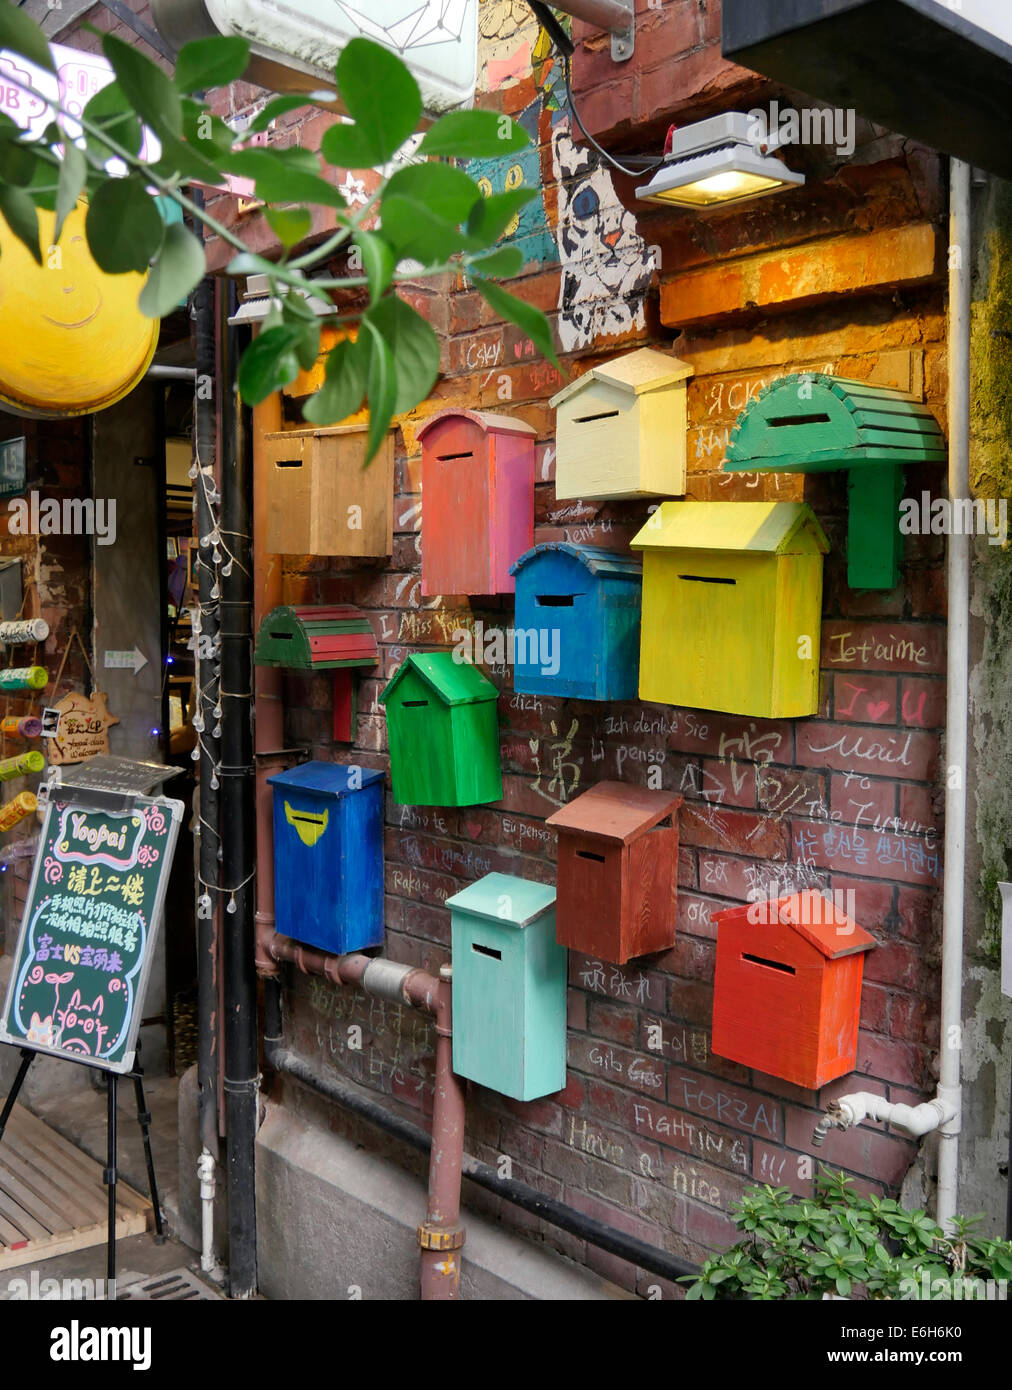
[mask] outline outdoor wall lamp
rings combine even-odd
[[[791,170],[772,154],[777,141],[762,131],[760,140],[753,118],[741,113],[727,113],[681,128],[672,127],[668,132],[663,163],[648,184],[636,189],[637,198],[648,201],[688,208],[702,208],[727,205],[772,193],[791,185],[804,185],[806,176]]]

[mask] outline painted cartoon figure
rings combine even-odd
[[[46,1047],[56,1047],[58,1042],[58,1034],[53,1027],[53,1018],[52,1013],[43,1019],[37,1012],[32,1012],[30,1024],[25,1035],[27,1042]]]
[[[560,290],[558,331],[565,352],[592,345],[598,338],[622,334],[645,326],[644,302],[654,269],[653,254],[636,229],[635,217],[619,201],[610,174],[591,151],[574,145],[567,124],[559,124],[552,133],[553,174],[559,185],[559,212],[556,236],[563,268]]]

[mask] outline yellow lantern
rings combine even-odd
[[[158,339],[159,323],[142,315],[136,304],[146,276],[135,272],[113,275],[102,272],[90,254],[85,235],[86,204],[82,200],[66,219],[57,246],[52,244],[55,215],[43,209],[38,210],[42,266],[38,265],[0,217],[0,405],[18,414],[39,417],[67,417],[99,411],[126,396],[143,376],[151,362]]]

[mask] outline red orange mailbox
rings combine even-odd
[[[856,1058],[864,953],[876,944],[872,937],[822,893],[810,890],[767,902],[752,903],[716,914],[717,942],[711,1050],[717,1055],[814,1091],[854,1069]]]

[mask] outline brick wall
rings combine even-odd
[[[566,356],[569,372],[640,343],[671,347],[696,370],[689,384],[689,497],[714,500],[805,498],[814,506],[834,546],[826,562],[820,713],[813,719],[769,721],[637,703],[609,706],[514,694],[508,669],[487,671],[498,687],[505,798],[498,806],[450,809],[386,806],[387,952],[432,970],[449,957],[448,895],[492,870],[553,882],[556,838],[543,821],[561,803],[604,777],[642,783],[659,766],[664,787],[683,793],[678,938],[673,950],[622,968],[570,953],[568,1087],[557,1096],[521,1105],[469,1084],[468,1150],[593,1215],[694,1260],[734,1238],[727,1207],[753,1179],[810,1191],[811,1134],[818,1115],[832,1096],[864,1087],[913,1101],[932,1091],[938,981],[935,945],[940,867],[939,731],[944,719],[944,589],[940,538],[909,538],[900,586],[888,593],[852,593],[845,583],[845,479],[722,474],[728,430],[763,383],[805,368],[910,387],[944,421],[944,330],[938,239],[942,211],[934,157],[864,128],[856,160],[811,174],[809,188],[719,214],[675,214],[633,201],[630,180],[613,180],[645,243],[659,253],[641,322]],[[557,503],[553,489],[553,413],[546,404],[561,378],[459,284],[436,322],[445,335],[444,373],[434,396],[399,431],[394,555],[389,565],[351,569],[308,557],[285,560],[285,601],[358,603],[368,611],[381,645],[382,673],[363,683],[358,743],[353,750],[329,744],[330,696],[325,680],[287,680],[288,734],[315,756],[387,767],[385,721],[376,697],[407,651],[447,646],[461,622],[508,623],[510,600],[482,609],[465,598],[421,599],[418,419],[449,403],[511,412],[538,430],[535,542],[563,539],[622,549],[646,517],[646,504]],[[772,883],[855,891],[858,919],[879,942],[867,958],[857,1072],[813,1094],[714,1056],[710,1047],[716,911]],[[394,1007],[339,994],[320,981],[292,980],[289,1017],[296,1044],[409,1112],[431,1109],[432,1037],[426,1022]],[[895,1191],[915,1155],[915,1146],[869,1125],[828,1140],[819,1158],[850,1171],[868,1191]],[[560,119],[528,75],[484,96],[485,103],[521,115],[538,136],[545,222],[553,232],[561,195],[553,179],[552,134]],[[558,320],[570,264],[531,263],[511,288]],[[658,1282],[545,1226],[542,1237],[632,1289]],[[597,127],[614,131],[642,74],[627,64]],[[470,1192],[469,1198],[533,1233],[539,1223]],[[603,65],[591,42],[575,61],[577,86]],[[907,477],[907,495],[942,487],[939,474]],[[658,25],[678,25],[695,5],[666,5]],[[362,1050],[349,1047],[351,1023],[364,1028]],[[800,159],[815,166],[825,152],[803,150]],[[642,64],[657,52],[644,42]]]

